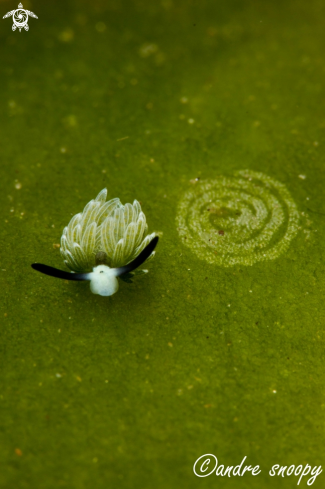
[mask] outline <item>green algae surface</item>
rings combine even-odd
[[[29,32],[11,32],[12,18],[1,20],[0,89],[0,186],[1,292],[0,487],[25,489],[80,488],[163,489],[297,487],[297,477],[269,477],[271,465],[325,465],[324,452],[324,273],[325,73],[324,69],[325,9],[322,1],[172,1],[26,1],[23,7],[34,12],[39,19],[29,18]],[[181,240],[176,219],[181,197],[203,181],[228,178],[243,170],[261,173],[285,186],[299,214],[299,228],[284,251],[274,259],[226,267],[201,259]],[[34,261],[64,269],[58,246],[64,225],[106,186],[109,198],[119,197],[123,203],[139,199],[151,231],[159,232],[161,237],[148,274],[136,277],[131,284],[121,282],[118,294],[108,298],[92,295],[88,283],[67,282],[42,275],[29,267]],[[197,478],[192,471],[195,460],[206,453],[216,454],[220,464],[235,466],[246,456],[248,464],[261,466],[259,476]],[[17,6],[11,1],[0,1],[1,16]],[[315,480],[314,487],[324,487],[324,472]]]

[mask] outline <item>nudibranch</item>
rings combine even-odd
[[[92,200],[85,207],[83,212],[75,215],[64,229],[62,234],[60,252],[70,272],[63,271],[49,266],[37,263],[32,264],[33,269],[51,276],[68,280],[82,281],[86,280],[90,281],[90,288],[93,293],[105,296],[113,295],[119,288],[118,278],[131,272],[153,257],[155,253],[154,251],[159,239],[154,233],[147,235],[147,229],[146,218],[138,201],[134,200],[133,205],[128,203],[123,206],[119,199],[115,198],[106,202],[107,194],[106,187]]]

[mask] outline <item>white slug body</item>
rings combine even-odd
[[[116,198],[106,202],[107,189],[103,189],[94,200],[89,202],[81,213],[75,215],[64,229],[62,234],[60,251],[66,265],[73,272],[81,273],[88,272],[87,280],[91,280],[90,287],[92,292],[103,296],[108,296],[117,292],[119,286],[116,271],[118,267],[123,267],[133,261],[148,245],[155,237],[155,232],[147,236],[147,226],[145,216],[138,201],[134,200],[133,205],[128,203],[124,205]],[[99,255],[102,259],[98,262]],[[153,257],[154,251],[149,258]]]
[[[112,269],[105,265],[100,265],[95,267],[92,272],[88,274],[90,281],[90,289],[94,294],[98,294],[102,296],[108,296],[112,295],[118,291],[119,285],[118,280],[116,274],[118,269]]]

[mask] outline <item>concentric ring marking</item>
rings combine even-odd
[[[199,181],[188,191],[184,195],[179,204],[176,220],[179,233],[182,240],[199,258],[221,266],[246,265],[252,265],[259,261],[275,259],[285,251],[299,230],[299,214],[295,203],[285,186],[267,175],[249,170],[237,171],[233,177],[220,176],[210,181]]]

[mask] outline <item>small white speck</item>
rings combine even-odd
[[[191,270],[189,269],[188,269],[189,271]]]
[[[310,200],[310,198],[308,197],[306,197],[306,200]]]
[[[228,304],[227,307],[230,307],[231,305],[232,304]]]
[[[304,180],[305,178],[306,180],[306,175],[303,175],[302,174],[298,175],[299,178]]]
[[[22,184],[18,181],[15,181],[15,188],[18,190],[22,188]]]
[[[249,290],[250,293],[252,293],[252,290]]]
[[[59,378],[63,377],[62,376],[60,373],[56,373],[56,377]]]
[[[156,53],[158,50],[159,49],[157,45],[152,43],[145,43],[140,47],[139,54],[141,57],[145,58],[151,55]]]
[[[190,118],[189,120],[188,118],[188,123],[191,124],[193,124],[195,122],[194,119]]]
[[[278,392],[275,390],[272,391],[274,394]]]

